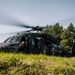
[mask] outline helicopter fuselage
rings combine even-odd
[[[48,34],[34,33],[20,33],[22,34],[18,34],[14,36],[12,36],[8,38],[2,43],[0,45],[0,49],[1,51],[14,52],[19,52],[32,53],[40,53],[51,54],[51,50],[52,48],[59,49],[60,49],[59,44],[59,43],[58,39],[57,39],[54,37]]]

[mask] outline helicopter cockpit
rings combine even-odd
[[[19,42],[21,37],[22,36],[14,36],[7,38],[4,42],[4,43],[11,42]]]

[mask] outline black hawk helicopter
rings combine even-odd
[[[10,52],[19,52],[30,53],[34,53],[38,54],[36,53],[49,54],[53,54],[54,56],[55,52],[54,50],[58,49],[59,47],[60,49],[59,44],[59,39],[49,34],[43,33],[39,33],[38,31],[43,31],[41,30],[45,27],[41,27],[37,26],[36,27],[32,26],[21,25],[17,25],[17,26],[21,26],[26,28],[30,28],[32,29],[28,31],[24,31],[16,34],[17,35],[11,36],[8,38],[2,43],[0,43],[0,49],[1,51]],[[37,31],[38,32],[31,32],[33,31]],[[51,50],[52,48],[52,52]]]
[[[62,49],[60,45],[59,44],[60,40],[57,38],[49,34],[45,33],[38,32],[41,31],[46,27],[32,26],[30,26],[26,24],[22,24],[21,22],[16,20],[8,15],[6,15],[2,13],[1,14],[0,19],[0,23],[3,24],[15,26],[25,28],[30,28],[32,29],[28,31],[24,31],[16,34],[17,35],[11,36],[8,38],[2,43],[0,43],[0,51],[11,52],[16,52],[14,53],[19,52],[29,53],[33,53],[38,54],[36,53],[40,54],[38,53],[46,54],[50,54],[55,55],[56,52],[57,54],[58,50],[60,53],[60,49]],[[37,32],[34,32],[35,31]]]
[[[0,43],[0,51],[8,52],[12,52],[17,53],[17,52],[28,53],[41,54],[39,53],[43,54],[54,55],[59,55],[59,54],[63,55],[65,53],[63,49],[60,45],[59,42],[60,44],[60,39],[47,33],[42,33],[38,31],[42,31],[45,27],[35,26],[30,26],[26,24],[21,23],[20,21],[16,20],[13,18],[9,16],[2,13],[2,15],[0,17],[0,23],[3,24],[15,26],[25,28],[31,28],[31,30],[20,32],[13,36],[11,36],[8,38],[2,43]],[[74,45],[75,47],[75,42],[74,41],[72,49],[70,53],[72,54],[75,52],[75,48]],[[4,20],[3,18],[4,16]]]

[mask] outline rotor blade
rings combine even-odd
[[[25,31],[19,31],[15,32],[3,33],[0,34],[0,38],[1,36],[5,36],[10,35],[10,36],[20,34],[27,32],[33,31],[31,30],[33,29],[28,29]]]
[[[21,22],[10,16],[6,14],[0,12],[0,24],[10,25],[19,27],[26,28],[32,28],[34,26],[29,26],[28,24],[24,24]]]

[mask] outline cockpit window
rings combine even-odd
[[[13,42],[19,42],[21,37],[22,36],[14,36],[7,38],[4,42],[4,43]]]
[[[10,37],[8,38],[3,42],[5,43],[10,42],[10,40],[14,37]]]
[[[14,36],[11,40],[11,42],[19,42],[21,37],[22,36]]]

